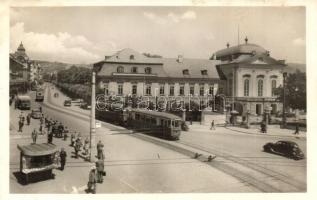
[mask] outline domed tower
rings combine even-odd
[[[17,49],[17,50],[14,55],[15,55],[15,58],[20,61],[20,62],[25,63],[29,60],[29,58],[26,53],[26,51],[22,43],[23,42],[21,42],[18,48]]]

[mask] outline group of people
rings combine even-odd
[[[106,176],[106,172],[104,166],[104,160],[105,158],[104,153],[104,149],[103,151],[104,146],[102,142],[100,140],[97,144],[97,156],[98,160],[95,162],[95,166],[92,166],[92,167],[89,173],[88,190],[88,191],[93,193],[94,195],[96,192],[96,183],[103,183],[103,176]]]

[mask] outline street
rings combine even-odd
[[[219,170],[192,158],[151,143],[145,142],[129,135],[112,125],[105,127],[104,124],[102,128],[97,129],[96,140],[101,140],[105,145],[105,150],[106,158],[105,163],[107,174],[104,184],[98,184],[96,193],[158,193],[162,192],[167,193],[202,192],[258,192],[259,190]],[[53,180],[49,180],[25,185],[21,185],[14,174],[18,169],[19,153],[16,147],[17,144],[29,144],[31,141],[31,127],[26,127],[23,136],[15,133],[11,135],[10,144],[10,193],[85,193],[89,171],[91,164],[80,159],[71,158],[73,150],[69,145],[70,141],[64,141],[60,139],[54,138],[53,143],[60,147],[64,147],[68,155],[65,171],[53,170],[57,177]],[[89,135],[89,120],[82,117],[75,117],[76,113],[69,115],[46,106],[48,97],[42,106],[44,114],[52,118],[62,122],[72,130],[79,131],[84,137]],[[19,113],[11,106],[11,112],[14,119]],[[38,142],[46,142],[46,136],[40,136]],[[32,120],[32,124],[38,123],[38,120]],[[36,107],[36,103],[32,101],[32,107]],[[34,93],[31,92],[31,98],[34,99]],[[11,124],[14,120],[11,117]]]

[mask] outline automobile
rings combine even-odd
[[[65,100],[64,102],[64,106],[66,106],[70,107],[71,105],[71,100]]]
[[[81,102],[80,107],[80,108],[85,109],[89,109],[90,107],[90,105],[86,102]]]
[[[275,143],[268,142],[270,143],[266,143],[263,147],[264,152],[266,152],[280,155],[285,156],[289,158],[291,158],[295,160],[304,159],[305,157],[304,153],[302,151],[297,144],[297,143],[290,141],[279,141]]]
[[[97,120],[96,119],[95,125],[96,123],[95,128],[100,128],[101,126],[101,122]]]
[[[41,113],[40,109],[33,109],[31,112],[31,117],[35,119],[40,119],[42,115],[42,111]]]

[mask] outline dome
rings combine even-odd
[[[250,43],[246,44],[242,44],[235,46],[220,50],[215,53],[217,57],[221,57],[236,54],[248,54],[257,53],[255,54],[262,53],[266,53],[267,51],[262,47],[258,45],[254,44],[249,44]]]
[[[17,50],[20,51],[25,51],[25,49],[22,43],[23,42],[21,42]]]

